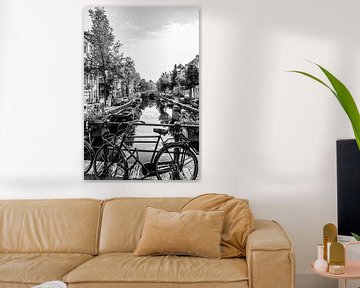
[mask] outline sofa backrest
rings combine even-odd
[[[101,214],[102,201],[89,199],[65,199],[63,200],[0,200],[0,252],[26,252],[30,253],[43,252],[55,252],[72,253],[97,254],[97,240]]]
[[[102,222],[100,232],[99,249],[99,253],[133,252],[141,236],[144,220],[145,208],[149,206],[170,211],[179,211],[184,204],[188,202],[191,198],[118,198],[105,201],[103,208]]]

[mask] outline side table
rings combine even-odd
[[[347,260],[347,248],[352,245],[360,245],[360,242],[349,242],[344,245],[345,249],[345,272],[346,273],[337,275],[327,272],[321,272],[314,269],[314,265],[312,263],[311,267],[314,272],[320,276],[329,278],[338,279],[339,281],[343,280],[343,288],[347,288],[347,281],[350,280],[360,279],[360,260]]]

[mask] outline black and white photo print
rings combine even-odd
[[[199,126],[200,86],[199,29],[200,11],[198,7],[132,7],[110,6],[91,6],[84,9],[83,19],[84,31],[84,46],[83,50],[84,64],[84,91],[84,180],[199,180],[200,150]]]

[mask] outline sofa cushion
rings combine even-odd
[[[148,206],[169,211],[179,211],[184,204],[190,200],[189,198],[117,198],[115,199],[107,200],[104,204],[100,236],[99,249],[99,253],[133,252],[141,236],[144,221],[145,209]]]
[[[209,211],[193,210],[182,212],[170,212],[150,207],[147,206],[144,226],[141,238],[133,255],[141,256],[148,255],[189,255],[212,258],[221,258],[221,248],[220,250],[221,235],[225,213],[224,211]]]
[[[126,283],[212,283],[227,283],[247,281],[248,277],[247,265],[245,260],[240,258],[228,259],[212,259],[184,256],[134,256],[130,253],[111,253],[98,256],[78,267],[64,277],[64,281],[71,284],[76,283],[95,283],[104,282],[113,283],[117,282]]]
[[[0,252],[24,252],[31,253],[46,252],[95,254],[97,250],[97,240],[102,201],[87,199],[65,199],[63,200],[0,200]]]
[[[83,254],[61,253],[0,253],[0,283],[5,283],[12,284],[10,283],[28,284],[38,284],[53,280],[61,280],[63,276],[75,268],[93,257],[94,256]]]
[[[248,234],[254,229],[254,218],[252,213],[246,200],[237,199],[231,196],[223,194],[204,194],[192,199],[182,207],[181,211],[198,210],[196,209],[214,211],[222,210],[226,212],[226,213],[222,235],[221,244],[223,251],[222,258],[241,257],[246,256],[246,243]]]

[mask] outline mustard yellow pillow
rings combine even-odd
[[[221,240],[221,235],[225,213],[224,211],[207,211],[191,210],[183,212],[170,212],[150,207],[146,208],[145,220],[141,237],[133,254],[138,256],[151,255],[189,255],[210,258],[221,258],[221,250],[220,246]]]
[[[254,230],[254,218],[249,206],[247,200],[237,199],[231,196],[223,194],[204,194],[192,199],[182,207],[181,211],[196,210],[216,211],[220,210],[226,212],[222,236],[221,245],[223,252],[222,257],[224,258],[241,257],[246,256],[246,245],[248,234]]]

